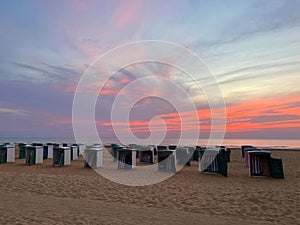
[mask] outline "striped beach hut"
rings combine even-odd
[[[53,148],[53,166],[57,166],[62,167],[66,165],[70,165],[71,163],[71,156],[70,147],[57,147]]]
[[[220,149],[204,149],[200,151],[200,156],[199,171],[202,173],[215,173],[220,174],[226,177],[227,177],[227,173],[228,163],[226,157],[225,158],[224,154],[221,154]]]
[[[11,162],[15,162],[15,146],[11,145],[9,145],[3,144],[5,145],[0,145],[0,164]]]
[[[90,167],[94,169],[96,169],[102,166],[103,164],[103,148],[101,147],[92,147],[90,148],[85,148],[84,153],[84,167]]]
[[[25,163],[30,166],[31,165],[42,163],[43,163],[43,146],[39,146],[27,145],[25,147]]]
[[[119,148],[121,149],[117,149],[117,155],[118,165],[118,169],[132,169],[136,167],[136,151],[138,150],[134,149],[124,148]]]
[[[177,163],[176,154],[176,150],[161,150],[157,151],[158,169],[158,171],[169,172],[176,173],[177,171]]]
[[[148,146],[137,146],[137,150],[139,157],[140,164],[141,163],[148,163],[153,164],[154,162],[154,147]]]
[[[249,156],[249,170],[250,176],[264,176],[283,179],[284,177],[282,160],[280,159],[272,158],[271,156],[271,152],[267,151],[250,151],[248,152]]]

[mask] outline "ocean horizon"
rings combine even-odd
[[[251,145],[259,147],[279,149],[300,149],[300,139],[228,139],[224,138],[221,144],[230,147],[239,147],[242,145]],[[76,143],[75,137],[0,137],[0,143],[6,142],[13,143],[46,143],[50,142],[55,143]],[[193,140],[189,139],[181,140],[181,145],[199,145],[206,146],[208,143],[208,139],[202,138],[204,139]],[[116,139],[110,138],[106,138],[101,140],[102,144],[113,143],[121,143]],[[165,139],[161,144],[178,144],[178,139]],[[141,142],[136,144],[144,144],[146,145],[151,144],[155,144],[145,141],[144,143],[141,139]],[[91,142],[87,141],[87,142],[83,144],[94,143],[96,142]],[[130,144],[131,142],[126,143],[121,144]]]

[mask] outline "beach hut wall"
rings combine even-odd
[[[58,148],[53,148],[53,166],[57,166],[62,167],[66,165],[70,165],[71,161],[71,157],[70,148],[68,147],[60,147]]]
[[[6,146],[7,150],[7,162],[15,162],[15,146],[9,145],[10,146]]]
[[[43,146],[38,146],[26,145],[25,148],[25,163],[30,166],[31,165],[42,163],[43,163]]]
[[[220,153],[220,149],[204,149],[200,151],[200,156],[199,171],[203,173],[207,172],[208,173],[217,173],[227,177],[228,162],[224,155]]]
[[[52,143],[47,143],[46,146],[47,144],[48,156],[47,157],[51,159],[53,158],[53,147],[54,147]]]
[[[148,146],[138,146],[137,148],[137,152],[139,156],[139,159],[140,163],[149,163],[153,164],[154,162],[154,147]]]
[[[157,153],[158,167],[158,171],[169,172],[176,173],[177,171],[177,166],[176,151],[174,150],[159,150]]]
[[[134,149],[123,148],[121,149],[117,149],[118,168],[119,169],[132,169],[136,167],[136,151],[138,150]]]
[[[96,169],[102,166],[103,164],[103,148],[86,148],[84,151],[84,167],[90,167],[94,169]]]

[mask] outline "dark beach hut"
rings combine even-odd
[[[15,162],[15,146],[9,145],[3,144],[5,145],[0,145],[0,164],[11,162]]]
[[[43,163],[43,146],[39,146],[27,145],[25,147],[25,163],[30,166],[31,165],[37,164],[39,163]]]
[[[176,150],[160,150],[158,151],[157,151],[158,169],[158,171],[169,172],[176,173],[177,171],[177,167]]]
[[[18,144],[19,152],[19,159],[24,159],[25,157],[25,151],[26,153],[25,149],[26,145],[25,143],[20,143]]]
[[[119,149],[123,149],[125,147],[118,144],[111,144],[111,154],[113,158],[113,161],[117,161],[117,154]]]
[[[66,165],[70,165],[71,162],[71,158],[70,147],[57,147],[53,148],[53,166],[57,166],[62,167]]]
[[[282,160],[280,159],[272,158],[271,156],[271,152],[265,151],[250,151],[248,152],[249,156],[249,168],[250,176],[264,176],[283,179],[284,177]]]
[[[148,163],[153,164],[154,162],[154,147],[148,146],[137,146],[137,150],[139,157],[140,164],[141,163]]]
[[[203,173],[217,173],[227,177],[227,174],[228,162],[225,156],[220,151],[220,149],[204,149],[200,151],[200,156],[199,171]]]
[[[136,167],[136,149],[122,148],[121,149],[117,149],[118,168],[119,169],[132,169]]]

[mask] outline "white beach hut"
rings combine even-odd
[[[102,166],[103,164],[103,148],[99,147],[93,147],[91,148],[86,148],[84,151],[84,167],[90,167],[94,169],[96,169]]]

